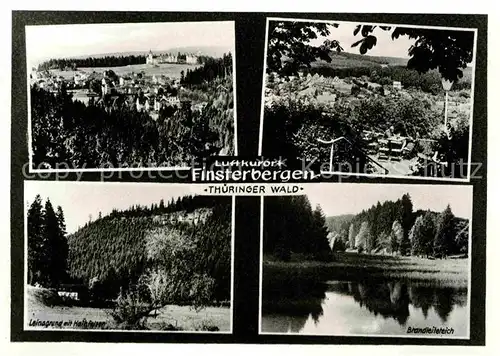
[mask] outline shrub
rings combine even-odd
[[[470,97],[470,92],[468,91],[463,91],[465,90],[461,91],[460,90],[459,96],[463,98],[469,99]]]
[[[341,252],[345,251],[346,247],[344,242],[339,238],[336,238],[333,244],[332,249],[333,252]]]
[[[212,320],[208,319],[204,319],[196,325],[195,328],[196,331],[206,331],[215,332],[220,330],[220,329]]]
[[[148,328],[145,326],[146,319],[150,314],[153,309],[153,307],[149,299],[145,296],[143,287],[134,286],[125,294],[119,296],[115,307],[109,314],[117,325],[117,327],[129,330],[144,330]]]
[[[158,329],[164,331],[182,331],[183,329],[183,328],[173,324],[165,322],[162,322],[155,324],[155,329]]]

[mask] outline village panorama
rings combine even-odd
[[[234,116],[232,47],[223,48],[200,45],[158,50],[147,49],[96,55],[83,55],[72,57],[50,57],[29,68],[29,98],[31,109],[31,169],[68,168],[98,168],[187,167],[193,160],[213,155],[234,155]]]
[[[470,141],[470,125],[473,108],[474,48],[475,31],[448,29],[409,28],[397,25],[390,26],[342,22],[336,23],[271,20],[269,24],[264,92],[262,113],[263,131],[262,146],[264,155],[273,156],[287,155],[290,162],[299,158],[314,161],[320,171],[385,175],[397,177],[415,176],[432,178],[463,179],[467,177]]]

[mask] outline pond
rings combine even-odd
[[[285,333],[315,335],[371,336],[414,336],[460,338],[467,338],[469,321],[468,308],[468,292],[466,286],[414,280],[382,279],[371,280],[346,281],[333,280],[324,282],[310,281],[302,281],[273,284],[272,288],[263,288],[261,333]],[[419,329],[433,330],[433,333],[414,332]],[[446,330],[447,334],[436,334],[436,329]],[[408,334],[409,328],[414,330]]]

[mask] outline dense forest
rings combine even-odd
[[[48,199],[43,210],[39,195],[28,210],[28,264],[29,284],[38,284],[45,287],[58,289],[60,285],[84,285],[88,291],[91,305],[113,300],[117,303],[112,313],[114,320],[128,328],[137,326],[150,312],[167,304],[188,305],[200,308],[209,305],[226,303],[230,300],[231,270],[231,197],[184,196],[166,203],[162,200],[149,206],[135,205],[123,210],[114,210],[108,215],[101,215],[94,221],[90,221],[74,233],[66,237],[62,209],[54,213]]]
[[[68,247],[64,214],[62,209],[59,205],[55,211],[49,198],[44,205],[40,196],[38,194],[30,205],[27,212],[27,220],[28,268],[27,272],[28,276],[28,284],[35,285],[40,285],[46,287],[54,287],[67,280],[67,265]]]
[[[323,212],[318,205],[313,211],[309,199],[304,195],[300,196],[284,196],[266,197],[264,200],[264,227],[263,250],[265,254],[272,255],[281,260],[287,261],[291,260],[293,254],[300,254],[303,258],[327,261],[331,260],[331,255],[327,237],[328,233]]]
[[[467,254],[469,236],[468,232],[469,220],[454,216],[449,206],[442,212],[424,211],[420,210],[414,211],[410,195],[406,194],[396,201],[379,202],[368,209],[354,215],[327,218],[327,224],[333,234],[332,239],[334,239],[333,251],[356,250],[360,252],[373,253],[389,253],[405,255],[415,255],[427,257],[445,257],[450,255]]]
[[[37,71],[56,70],[75,70],[79,68],[91,68],[114,67],[142,64],[146,64],[146,55],[109,55],[105,56],[99,57],[75,58],[64,58],[52,59],[45,61],[38,65]],[[197,57],[197,63],[202,65],[207,63],[222,62],[226,67],[228,64],[227,59],[232,60],[230,54],[228,55],[224,55],[222,59],[214,59],[213,57],[202,55]],[[178,61],[186,60],[186,54],[177,53]]]
[[[406,194],[396,201],[379,202],[370,208],[355,215],[347,215],[325,218],[320,206],[313,211],[307,196],[267,197],[264,201],[264,236],[263,249],[264,253],[283,261],[290,261],[294,254],[302,256],[301,258],[328,261],[332,258],[331,252],[354,251],[371,254],[376,253],[442,258],[452,255],[468,254],[468,220],[454,216],[449,205],[443,212],[421,211],[414,211],[410,195]]]
[[[77,58],[51,59],[38,65],[38,71],[42,71],[54,69],[59,70],[75,70],[78,68],[107,67],[114,67],[131,65],[142,64],[146,63],[146,55],[129,55],[125,56],[109,56],[99,57]]]
[[[208,102],[201,111],[192,111],[187,107],[160,111],[158,120],[152,119],[147,113],[137,111],[134,103],[127,105],[127,99],[123,98],[115,101],[108,97],[88,105],[73,100],[72,95],[63,88],[54,94],[35,86],[31,88],[31,115],[33,163],[36,168],[52,168],[59,164],[65,164],[71,168],[93,168],[105,166],[122,167],[135,165],[140,167],[177,166],[187,166],[190,160],[223,152],[231,154],[234,148],[234,120],[233,97],[224,90],[215,87],[221,83],[216,81],[210,84],[210,89],[206,95]],[[226,80],[228,90],[232,90],[232,80]]]

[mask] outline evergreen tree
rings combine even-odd
[[[411,245],[409,237],[409,233],[413,223],[413,207],[410,195],[408,193],[403,195],[400,201],[401,203],[401,226],[403,230],[403,235],[401,239],[400,246],[400,252],[402,256],[410,254],[411,249]]]
[[[49,198],[47,199],[45,204],[43,216],[43,223],[42,236],[44,247],[44,251],[46,258],[43,265],[43,277],[44,285],[52,287],[56,286],[58,282],[58,276],[59,272],[57,269],[59,264],[58,261],[59,256],[55,255],[58,250],[58,242],[60,234],[59,222]]]
[[[329,260],[331,256],[330,252],[331,252],[330,246],[328,240],[328,229],[326,225],[326,219],[322,209],[318,204],[312,214],[312,219],[313,225],[312,230],[314,234],[312,238],[313,247],[312,247],[315,257],[320,260]]]
[[[403,229],[400,222],[397,220],[395,220],[392,225],[391,236],[391,249],[392,253],[394,253],[401,252],[400,247],[404,236]]]
[[[367,240],[369,237],[370,232],[370,228],[368,223],[367,221],[363,221],[361,225],[360,229],[355,239],[355,246],[358,250],[359,252],[364,251],[369,253],[371,251],[367,251],[367,247],[371,247],[367,245]]]
[[[436,230],[436,234],[434,240],[434,256],[440,258],[445,257],[452,253],[454,246],[455,230],[453,220],[454,222],[454,215],[451,210],[450,205],[448,205],[446,209],[439,216]]]
[[[420,216],[416,219],[415,223],[412,229],[411,240],[412,245],[411,254],[413,255],[424,256],[428,257],[428,256],[432,255],[433,247],[434,236],[436,235],[436,228],[433,214],[428,210],[424,215]]]
[[[400,245],[400,251],[401,255],[405,256],[410,254],[411,252],[411,243],[408,235],[404,235],[403,233],[402,239]]]
[[[410,230],[413,224],[413,206],[410,195],[407,193],[402,196],[401,201],[401,223],[403,230],[404,237],[407,238]]]
[[[351,223],[349,227],[348,237],[349,243],[350,250],[355,248],[355,239],[356,235],[354,229],[354,225]]]
[[[54,273],[53,277],[56,283],[61,283],[66,277],[67,266],[68,252],[68,245],[66,233],[66,227],[64,215],[62,208],[59,205],[57,208],[56,216],[58,223],[58,234],[53,237],[53,250],[52,248],[53,260],[52,268]]]
[[[27,223],[27,229],[28,239],[27,243],[28,257],[28,284],[35,285],[33,284],[41,282],[41,273],[43,257],[43,247],[42,228],[43,224],[42,211],[42,201],[40,195],[37,195],[28,210]]]
[[[372,229],[373,229],[369,224],[368,226],[365,238],[365,247],[366,253],[372,253],[375,248],[376,250],[376,235],[374,234]]]
[[[328,230],[326,226],[326,220],[321,208],[317,208],[313,211],[309,200],[306,195],[296,196],[271,197],[264,199],[264,218],[265,222],[263,248],[265,253],[273,254],[276,258],[286,261],[290,259],[292,253],[301,254],[317,260],[327,260],[331,257],[330,248],[328,240]]]
[[[423,248],[422,244],[421,235],[421,231],[423,226],[422,223],[423,218],[424,217],[420,216],[415,220],[415,222],[411,230],[409,235],[411,244],[411,255],[422,255]]]

